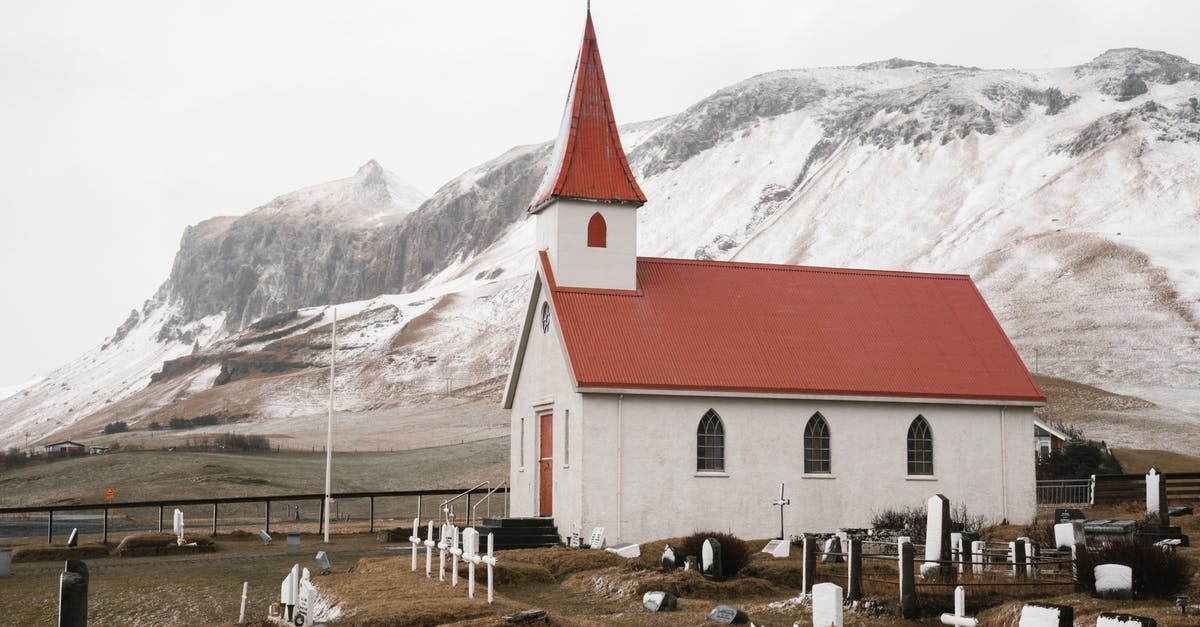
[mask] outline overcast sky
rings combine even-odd
[[[350,175],[371,157],[427,194],[464,170],[515,145],[548,140],[555,136],[583,26],[584,0],[405,2],[200,1],[80,2],[14,0],[0,4],[0,339],[0,387],[50,369],[98,344],[165,280],[184,227],[215,215],[242,214],[292,189]],[[893,57],[993,68],[1038,68],[1082,64],[1110,47],[1156,48],[1200,61],[1200,2],[1035,2],[743,0],[739,2],[594,0],[593,15],[618,120],[630,122],[674,113],[723,86],[762,72],[786,68],[852,64]]]

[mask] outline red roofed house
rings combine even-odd
[[[793,504],[784,511],[788,533],[868,526],[873,512],[893,507],[919,506],[937,492],[991,520],[1026,524],[1035,514],[1034,453],[1029,445],[1034,407],[1044,404],[1043,396],[969,276],[637,257],[637,210],[646,201],[622,150],[589,14],[560,133],[547,174],[529,209],[537,221],[536,274],[503,402],[512,411],[511,510],[515,516],[552,516],[560,531],[605,527],[609,541],[644,541],[713,528],[760,539],[778,534],[778,510],[771,505],[782,481]]]

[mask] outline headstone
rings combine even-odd
[[[813,586],[812,593],[812,600],[813,622],[814,627],[843,627],[843,591],[841,587],[833,583],[821,583]]]
[[[1169,555],[1175,555],[1177,547],[1181,546],[1183,540],[1177,539],[1166,539],[1155,542],[1153,546],[1157,546]]]
[[[493,567],[497,564],[497,560],[494,555],[494,533],[489,532],[487,539],[487,551],[486,555],[482,557],[481,561],[486,565],[488,577],[488,595],[487,599],[489,604],[492,604],[494,600],[494,586]]]
[[[1055,522],[1060,523],[1086,520],[1086,517],[1082,511],[1082,510],[1075,508],[1056,508],[1055,513]]]
[[[306,567],[303,571],[297,587],[296,606],[293,615],[292,624],[298,627],[304,627],[311,623],[311,609],[314,593],[313,587],[310,580],[311,575]]]
[[[965,590],[963,586],[956,586],[954,594],[954,602],[955,606],[953,614],[949,614],[943,613],[940,618],[941,624],[957,627],[977,627],[979,623],[978,619],[966,616],[966,601]]]
[[[1097,620],[1096,627],[1157,627],[1157,621],[1154,619],[1139,617],[1130,615],[1104,612],[1100,614]]]
[[[984,573],[986,568],[987,546],[986,541],[971,541],[971,550],[972,573],[978,575]]]
[[[835,535],[826,540],[824,546],[823,554],[821,558],[821,563],[843,563],[843,557],[839,554],[842,552],[841,539]]]
[[[687,555],[685,558],[685,562],[684,571],[692,571],[699,570],[699,563],[697,557],[693,555]]]
[[[70,534],[67,542],[67,546],[72,548],[78,545],[78,528],[73,528]]]
[[[775,539],[768,542],[762,551],[778,558],[787,557],[790,555],[790,541]]]
[[[1055,540],[1056,547],[1060,550],[1068,550],[1075,545],[1085,543],[1085,537],[1082,523],[1078,522],[1069,522],[1065,523],[1059,523],[1054,526]]]
[[[631,543],[622,543],[608,548],[605,550],[626,558],[635,558],[640,556],[640,545]]]
[[[748,615],[743,611],[737,608],[726,605],[719,605],[712,610],[708,616],[709,621],[725,624],[743,624],[749,621]]]
[[[468,563],[468,598],[474,598],[475,578],[475,566],[480,560],[478,555],[479,545],[479,532],[471,526],[463,531],[463,557]]]
[[[861,538],[850,538],[847,544],[847,578],[846,601],[853,602],[860,600],[862,587],[862,542]]]
[[[502,617],[505,622],[511,624],[532,624],[544,621],[547,617],[547,611],[538,609],[530,609],[506,615]]]
[[[702,546],[701,565],[701,574],[708,579],[719,580],[723,579],[722,571],[721,550],[720,543],[714,538],[706,538]]]
[[[1044,604],[1026,604],[1022,609],[1019,620],[1018,627],[1073,627],[1074,612],[1072,607]]]
[[[1012,568],[1013,577],[1022,578],[1026,576],[1027,561],[1025,552],[1026,548],[1025,538],[1019,538],[1015,541],[1009,543],[1009,558]]]
[[[287,532],[286,550],[286,554],[291,555],[298,555],[300,552],[301,534],[298,532]]]
[[[173,531],[176,536],[178,541],[182,544],[184,537],[184,517],[182,511],[175,508],[173,516]]]
[[[1156,468],[1151,468],[1147,474],[1145,482],[1146,488],[1146,514],[1158,518],[1159,524],[1164,526],[1169,525],[1169,512],[1166,491],[1167,486],[1166,479]]]
[[[67,559],[60,577],[59,620],[57,624],[61,627],[86,627],[88,620],[88,593],[89,571],[84,561],[73,559]]]
[[[12,554],[10,549],[0,549],[0,576],[9,576],[12,574],[11,563]]]
[[[677,608],[677,598],[673,593],[662,591],[650,591],[643,594],[643,607],[650,612],[660,612],[675,611]]]
[[[805,534],[802,539],[802,569],[801,594],[810,594],[815,581],[814,579],[816,572],[815,547],[816,539],[810,535]]]
[[[1188,516],[1193,515],[1193,508],[1189,506],[1168,506],[1168,515],[1172,517]]]
[[[1132,599],[1133,581],[1133,573],[1129,565],[1111,564],[1101,564],[1094,567],[1096,597],[1107,599],[1120,599],[1125,600]]]
[[[944,579],[948,572],[952,572],[948,565],[937,561],[948,562],[950,558],[949,534],[950,512],[949,500],[943,495],[937,494],[927,500],[927,520],[925,544],[925,558],[926,562],[921,565],[921,574],[923,578]]]
[[[679,548],[668,543],[664,548],[661,564],[664,572],[671,572],[678,568],[682,558]]]
[[[914,549],[911,542],[901,542],[898,547],[900,610],[901,617],[912,618],[916,616],[916,602],[915,579],[913,570],[914,562]]]
[[[281,583],[280,596],[281,613],[287,622],[291,622],[295,615],[295,608],[299,601],[299,591],[301,574],[299,564],[295,564]]]
[[[272,542],[272,538],[265,530],[259,529],[258,536],[262,542],[263,541],[264,545],[270,545]]]
[[[605,536],[605,529],[602,527],[595,527],[592,532],[589,542],[589,548],[594,549],[599,549],[603,548]]]
[[[319,551],[315,557],[315,561],[317,568],[317,572],[322,575],[328,575],[331,571],[331,563],[326,552],[324,551]]]

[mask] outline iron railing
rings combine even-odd
[[[1036,485],[1036,497],[1038,505],[1091,505],[1094,501],[1094,479],[1079,479],[1077,480],[1037,480]]]

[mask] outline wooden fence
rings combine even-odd
[[[1094,475],[1094,502],[1137,501],[1144,501],[1146,497],[1145,474],[1127,474],[1125,475]],[[1200,473],[1162,473],[1166,484],[1168,502],[1172,503],[1189,502],[1200,502]]]

